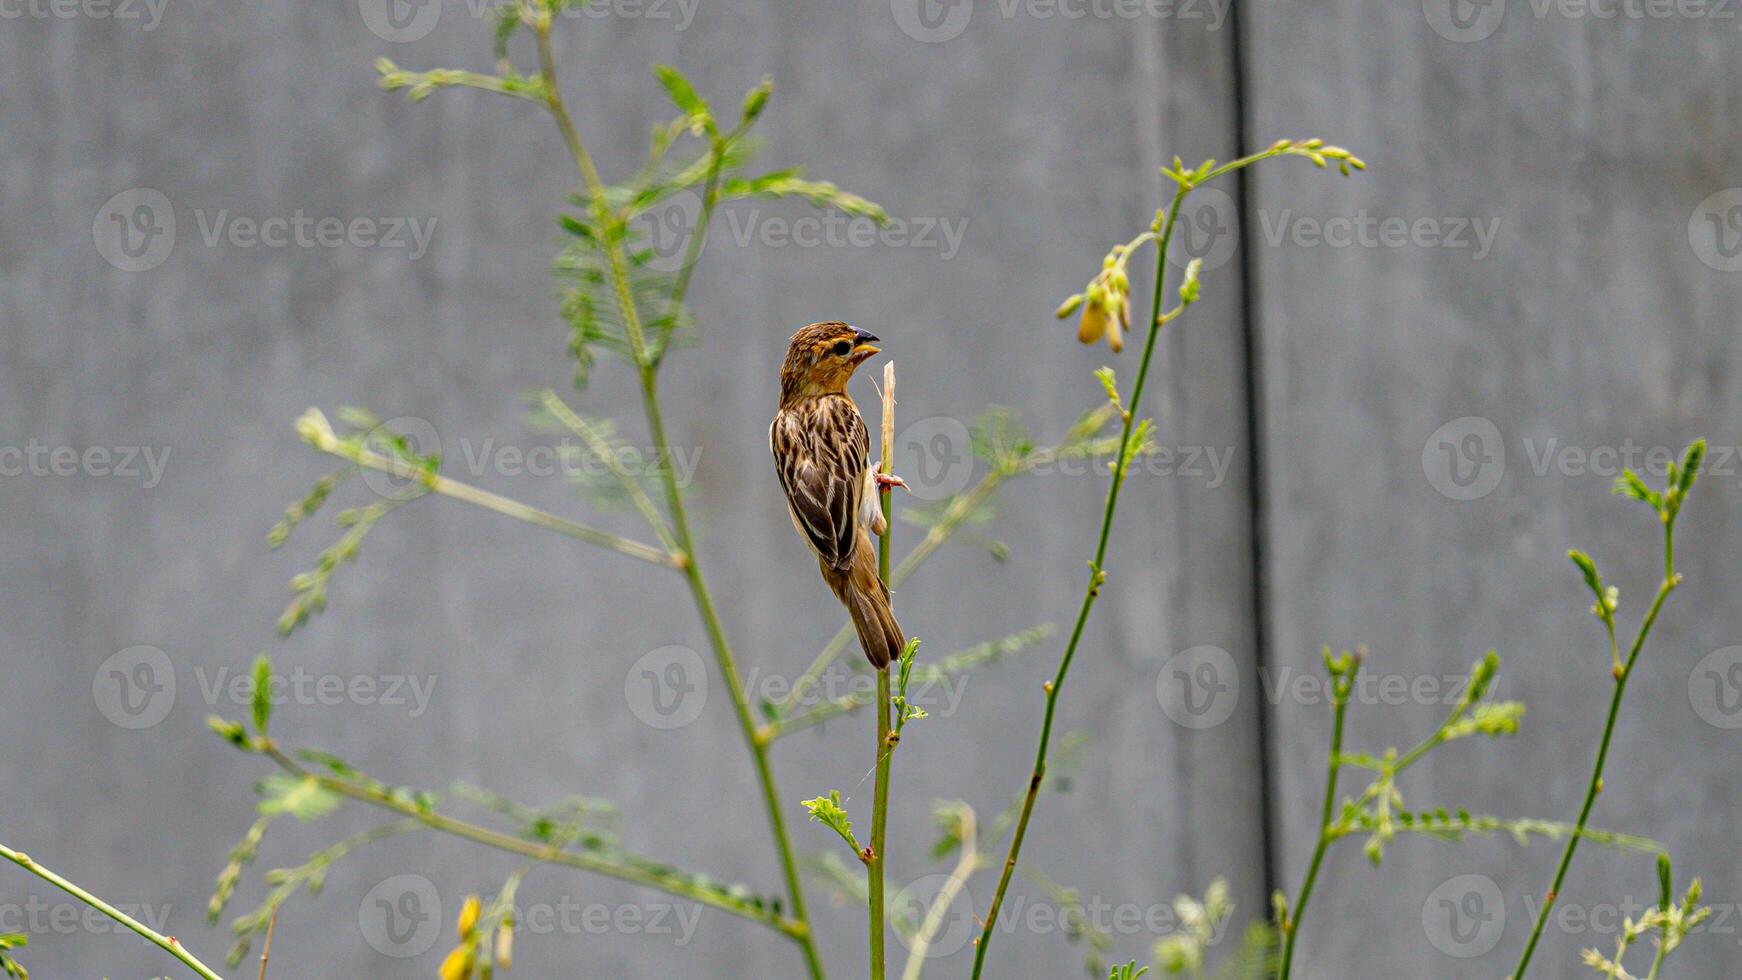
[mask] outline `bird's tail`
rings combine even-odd
[[[831,568],[825,563],[822,568],[824,578],[848,611],[863,650],[874,669],[881,670],[901,655],[907,638],[893,615],[889,592],[879,577],[875,550],[866,531],[860,527],[851,565],[846,570]]]

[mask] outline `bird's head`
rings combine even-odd
[[[781,371],[782,402],[795,398],[845,392],[848,381],[859,365],[881,351],[875,344],[878,338],[870,333],[840,321],[812,323],[793,334]]]

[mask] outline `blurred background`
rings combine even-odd
[[[1164,450],[1133,472],[1116,530],[1108,584],[1061,702],[1059,729],[1085,736],[1065,792],[1041,799],[1022,864],[1073,890],[1122,963],[1173,930],[1172,898],[1226,875],[1243,924],[1300,881],[1313,845],[1329,726],[1318,650],[1366,644],[1369,681],[1351,708],[1349,747],[1374,753],[1430,733],[1484,650],[1504,658],[1497,695],[1529,703],[1520,734],[1442,748],[1402,781],[1410,807],[1574,819],[1611,692],[1606,644],[1566,548],[1589,549],[1620,592],[1629,637],[1660,575],[1659,527],[1647,508],[1609,493],[1622,465],[1661,485],[1668,456],[1702,434],[1713,444],[1707,473],[1683,517],[1675,593],[1630,686],[1593,824],[1659,839],[1719,912],[1671,963],[1677,976],[1735,976],[1742,968],[1742,861],[1734,848],[1742,722],[1742,612],[1738,612],[1742,271],[1741,21],[1729,5],[1484,0],[1231,4],[1226,0],[805,3],[603,0],[554,31],[568,102],[608,178],[639,166],[650,125],[673,114],[647,67],[676,63],[723,109],[769,74],[765,168],[797,166],[884,205],[903,231],[866,238],[802,205],[746,201],[721,211],[691,292],[702,346],[675,354],[663,375],[674,450],[687,454],[701,555],[753,693],[791,683],[843,619],[790,526],[766,451],[779,357],[797,325],[837,317],[875,331],[901,370],[897,463],[922,507],[981,477],[966,430],[988,404],[1013,405],[1044,442],[1101,399],[1094,367],[1135,375],[1136,354],[1081,347],[1050,312],[1165,201],[1164,160],[1226,159],[1285,137],[1321,136],[1361,153],[1371,169],[1349,180],[1283,159],[1194,195],[1181,230],[1183,254],[1204,258],[1203,301],[1163,335],[1147,403]],[[336,753],[394,786],[482,785],[531,803],[578,793],[615,800],[626,847],[769,894],[781,889],[758,789],[694,608],[672,574],[440,497],[392,512],[330,586],[331,607],[286,642],[273,632],[292,577],[341,535],[325,512],[272,552],[265,533],[332,463],[297,440],[290,422],[309,406],[363,405],[439,441],[450,477],[643,538],[629,514],[601,514],[559,473],[527,466],[526,390],[554,387],[645,446],[633,384],[614,361],[575,393],[548,271],[574,172],[550,122],[533,104],[457,90],[415,105],[376,88],[372,61],[491,70],[486,0],[304,4],[180,0],[0,0],[0,795],[0,838],[220,961],[228,932],[203,924],[214,877],[251,820],[265,766],[212,736],[203,719],[248,713],[236,681],[263,650],[288,681],[274,736]],[[1106,480],[1080,469],[1017,478],[1000,493],[998,518],[947,545],[896,597],[925,658],[1050,622],[1058,634],[934,696],[897,754],[890,860],[900,880],[934,877],[932,801],[966,800],[988,821],[1024,789],[1048,678],[1080,595]],[[1522,948],[1560,847],[1407,838],[1373,869],[1353,842],[1332,851],[1299,942],[1299,976],[1504,976]],[[279,977],[433,975],[464,895],[495,892],[516,859],[428,833],[363,848],[281,915],[272,963]],[[541,867],[519,894],[545,921],[517,942],[518,976],[798,977],[796,949],[753,924],[583,871]],[[0,870],[0,929],[30,936],[23,960],[39,978],[159,975],[179,966],[21,870]],[[1658,894],[1650,856],[1582,848],[1535,962],[1538,976],[1573,976]],[[871,718],[861,712],[786,738],[772,748],[792,834],[807,855],[841,849],[797,804],[834,787],[868,827]],[[1018,875],[987,975],[1080,976],[1088,946],[1061,923],[1054,889]],[[231,910],[263,900],[261,874],[385,818],[354,804],[314,824],[277,823]],[[821,878],[806,883],[831,973],[864,976],[863,914]],[[996,875],[980,873],[957,904],[930,974],[964,976]],[[851,651],[824,678],[837,695],[855,684]],[[332,509],[375,499],[353,480]],[[922,532],[898,524],[898,555]]]

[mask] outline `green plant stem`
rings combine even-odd
[[[870,949],[870,975],[873,980],[882,980],[886,976],[885,961],[885,924],[884,919],[887,833],[890,779],[894,746],[889,743],[891,731],[890,690],[890,671],[887,666],[877,672],[877,696],[878,700],[876,758],[873,823],[868,870]]]
[[[698,562],[681,490],[671,466],[660,468],[674,535],[684,558],[681,567],[734,705],[734,711],[756,769],[785,882],[792,915],[805,928],[797,937],[812,977],[821,980],[825,971],[810,931],[800,878],[768,755],[768,745],[758,737],[757,727],[722,625]],[[631,288],[627,260],[620,236],[613,230],[605,186],[562,101],[549,40],[549,17],[533,25],[548,107],[586,185],[605,240],[608,262],[622,317],[641,382],[643,407],[654,446],[669,447],[658,390],[656,366],[648,355],[644,333]]]
[[[315,781],[325,790],[413,819],[427,828],[544,863],[568,866],[660,890],[767,926],[802,944],[810,936],[807,924],[697,886],[680,876],[652,868],[644,868],[591,855],[577,853],[502,832],[422,808],[378,789],[309,770],[268,741],[258,746],[259,751],[290,773]]]
[[[1182,186],[1175,194],[1157,242],[1155,278],[1148,333],[1142,357],[1125,412],[1119,445],[1088,583],[1073,630],[1054,677],[1046,687],[1046,699],[1040,739],[1026,795],[1001,876],[976,947],[973,977],[979,979],[996,924],[999,910],[1018,861],[1027,826],[1044,780],[1051,731],[1059,695],[1104,580],[1103,568],[1113,522],[1129,456],[1129,450],[1146,381],[1161,328],[1160,316],[1164,289],[1167,250],[1180,208],[1189,190]]]
[[[1277,975],[1279,980],[1287,980],[1290,974],[1296,940],[1302,920],[1324,857],[1334,838],[1332,832],[1332,815],[1334,810],[1336,789],[1341,766],[1341,755],[1348,701],[1346,695],[1335,699],[1333,703],[1333,724],[1325,790],[1318,838],[1301,889],[1291,905],[1286,923],[1281,924],[1285,934],[1284,948]]]
[[[315,443],[317,449],[360,466],[416,482],[428,491],[488,509],[503,515],[641,560],[670,567],[679,567],[683,556],[579,523],[439,474],[422,471],[403,461],[365,450],[353,451],[329,432],[322,432]]]
[[[1647,976],[1645,980],[1657,980],[1668,951],[1666,940],[1668,936],[1661,936],[1657,946],[1657,950]]]
[[[891,770],[895,744],[891,732],[891,703],[890,664],[885,664],[877,673],[877,707],[873,825],[867,873],[869,914],[871,980],[884,980],[886,975],[884,910],[887,861],[886,848]],[[892,362],[886,367],[882,392],[881,449],[880,473],[890,475],[893,467],[892,446],[895,374]],[[876,487],[884,527],[878,541],[878,575],[887,590],[891,586],[892,494],[888,488]]]
[[[206,980],[224,980],[182,946],[175,937],[160,935],[92,893],[40,864],[26,854],[0,844],[0,855],[41,878],[55,885],[86,904],[96,909],[171,955]]]
[[[1526,946],[1512,975],[1512,980],[1522,980],[1562,886],[1596,799],[1602,788],[1602,777],[1619,711],[1630,676],[1664,602],[1681,581],[1674,569],[1674,519],[1665,521],[1664,560],[1664,578],[1648,610],[1621,670],[1617,674],[1605,724],[1585,795],[1575,827],[1577,831],[1568,838],[1555,874],[1539,911]]]

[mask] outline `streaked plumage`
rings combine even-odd
[[[869,460],[869,431],[845,387],[857,366],[880,350],[871,343],[878,338],[839,321],[810,324],[793,335],[781,373],[781,403],[770,430],[770,446],[794,526],[818,558],[823,577],[850,614],[866,656],[874,668],[881,669],[901,653],[906,639],[893,615],[888,591],[878,576],[875,550],[868,529],[882,533],[876,474]]]

